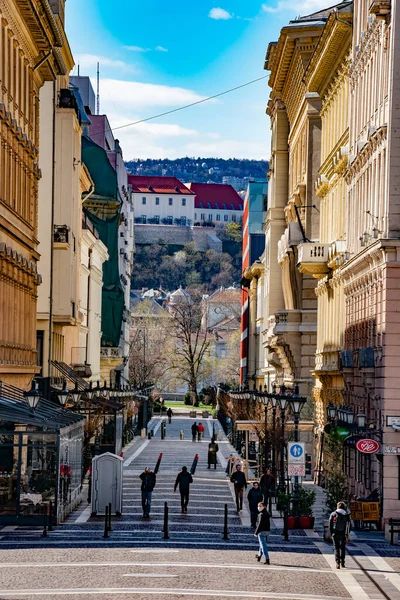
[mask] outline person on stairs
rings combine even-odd
[[[337,570],[345,566],[345,561],[346,543],[349,539],[350,527],[350,516],[345,503],[342,501],[337,504],[337,509],[331,513],[329,520],[330,531],[334,546],[336,566]]]
[[[150,511],[151,507],[152,493],[156,484],[156,476],[149,467],[146,467],[144,472],[139,476],[142,481],[141,488],[142,502],[143,514],[143,518],[150,519]]]
[[[195,442],[196,440],[197,435],[198,431],[198,427],[195,421],[191,427],[192,435],[192,442]]]
[[[251,520],[251,526],[255,529],[256,525],[258,514],[258,504],[263,501],[263,494],[259,486],[258,482],[253,482],[252,487],[248,493],[247,497],[249,505]]]
[[[217,454],[219,450],[219,447],[215,440],[214,436],[213,438],[212,436],[210,444],[208,446],[208,469],[210,469],[211,465],[214,465],[214,469],[216,469],[217,465]]]
[[[268,540],[268,535],[270,531],[270,515],[266,507],[262,501],[258,505],[258,518],[256,530],[254,536],[258,538],[259,544],[259,551],[256,557],[259,563],[263,554],[265,561],[264,564],[270,564],[270,562],[267,542]]]
[[[183,466],[181,471],[178,475],[175,482],[174,489],[174,493],[179,485],[179,489],[181,498],[181,513],[187,513],[187,508],[189,500],[189,491],[190,485],[193,481],[192,475],[187,471],[187,467]]]
[[[238,464],[235,471],[232,475],[230,481],[234,484],[234,488],[236,500],[237,512],[239,513],[243,508],[243,498],[244,490],[247,489],[247,482],[245,474],[241,470],[241,466],[242,465]]]
[[[166,414],[167,414],[168,419],[169,423],[170,425],[171,423],[173,412],[171,408],[172,407],[169,407]]]
[[[200,442],[203,436],[205,429],[202,423],[200,422],[198,425],[198,441]]]

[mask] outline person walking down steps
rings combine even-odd
[[[183,466],[181,471],[178,475],[175,482],[174,489],[174,493],[179,485],[179,489],[181,498],[181,513],[187,513],[187,508],[189,500],[189,491],[190,485],[193,481],[192,475],[187,471],[187,467]]]
[[[169,407],[166,414],[167,414],[168,419],[169,423],[170,424],[171,424],[172,416],[173,416],[173,412],[171,408],[172,407]]]
[[[150,511],[151,507],[152,493],[156,484],[156,476],[149,467],[146,467],[144,472],[139,476],[142,481],[141,488],[142,502],[143,514],[143,518],[150,519]]]
[[[259,486],[258,482],[253,482],[252,487],[248,493],[247,497],[249,505],[251,520],[251,526],[255,529],[256,525],[258,514],[258,504],[263,501],[263,494]]]
[[[332,512],[329,519],[330,531],[334,545],[336,568],[339,569],[345,566],[345,561],[346,543],[349,539],[350,525],[350,515],[344,502],[338,502],[336,511]]]
[[[236,500],[237,512],[239,513],[243,508],[243,498],[244,490],[247,489],[247,482],[245,474],[241,470],[241,466],[236,464],[236,470],[232,475],[230,480],[234,485],[235,496]]]
[[[258,505],[258,518],[256,530],[254,536],[258,538],[259,544],[259,551],[256,557],[259,563],[263,554],[265,560],[264,564],[270,564],[269,554],[267,542],[268,540],[268,535],[270,531],[270,515],[264,503],[260,502]]]
[[[192,435],[192,442],[196,442],[196,438],[198,433],[198,427],[196,423],[195,421],[191,427]]]
[[[200,422],[198,425],[198,441],[200,442],[203,436],[205,429],[202,423]]]
[[[213,465],[215,470],[217,466],[217,454],[219,450],[219,447],[214,438],[213,436],[210,443],[208,446],[208,469],[210,469],[212,464]]]

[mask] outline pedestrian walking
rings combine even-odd
[[[259,486],[258,482],[253,482],[252,488],[249,491],[247,497],[249,505],[251,520],[251,525],[254,529],[256,526],[258,514],[258,504],[263,501],[263,494]]]
[[[141,490],[142,500],[143,518],[150,519],[151,502],[152,498],[152,493],[156,484],[156,476],[149,467],[146,467],[144,472],[140,476],[141,481],[142,479]]]
[[[275,487],[275,479],[271,472],[269,468],[267,468],[264,473],[260,479],[259,484],[261,490],[263,494],[263,497],[265,504],[268,504],[269,497],[272,495]]]
[[[195,442],[198,432],[198,427],[196,423],[197,422],[194,422],[191,428],[192,434],[192,442]]]
[[[189,500],[189,491],[190,485],[193,481],[193,477],[188,471],[186,466],[183,466],[181,471],[178,475],[175,482],[174,489],[174,493],[179,485],[179,489],[181,498],[181,513],[187,513],[187,508]]]
[[[198,441],[201,441],[202,438],[204,433],[205,429],[202,423],[200,422],[198,425]]]
[[[208,469],[210,469],[212,464],[213,466],[214,464],[214,469],[216,469],[217,463],[217,452],[219,451],[219,447],[217,443],[216,444],[215,439],[213,436],[208,446]]]
[[[259,544],[259,551],[256,556],[257,560],[260,562],[262,556],[264,555],[265,560],[264,564],[270,564],[269,554],[267,542],[268,542],[268,537],[270,530],[270,515],[264,503],[260,502],[258,505],[258,517],[256,529],[254,536],[258,538]]]
[[[232,475],[230,480],[234,485],[235,494],[237,510],[238,514],[243,508],[243,498],[244,490],[247,489],[247,482],[245,474],[241,470],[241,466],[236,464],[236,470]]]
[[[345,567],[345,563],[346,541],[349,541],[350,525],[350,514],[345,503],[342,501],[337,504],[337,509],[331,513],[329,520],[330,531],[334,545],[336,568],[338,569]]]
[[[169,423],[170,425],[171,423],[173,412],[170,406],[167,411],[167,415]]]

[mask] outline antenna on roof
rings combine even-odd
[[[99,83],[99,61],[97,64],[97,98],[96,96],[97,102],[97,115],[99,115],[100,109],[100,102]]]
[[[80,65],[78,62],[78,76],[80,76]]]

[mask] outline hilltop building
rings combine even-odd
[[[161,177],[128,175],[128,180],[131,187],[135,214],[135,223],[141,224],[170,225],[174,225],[189,226],[193,224],[194,218],[194,204],[193,200],[194,192],[189,189],[175,177]]]
[[[216,225],[226,225],[230,222],[236,222],[240,224],[242,222],[243,204],[242,198],[236,192],[231,185],[216,184],[208,183],[187,183],[186,186],[195,194],[194,203],[194,219],[195,223],[213,223]]]

